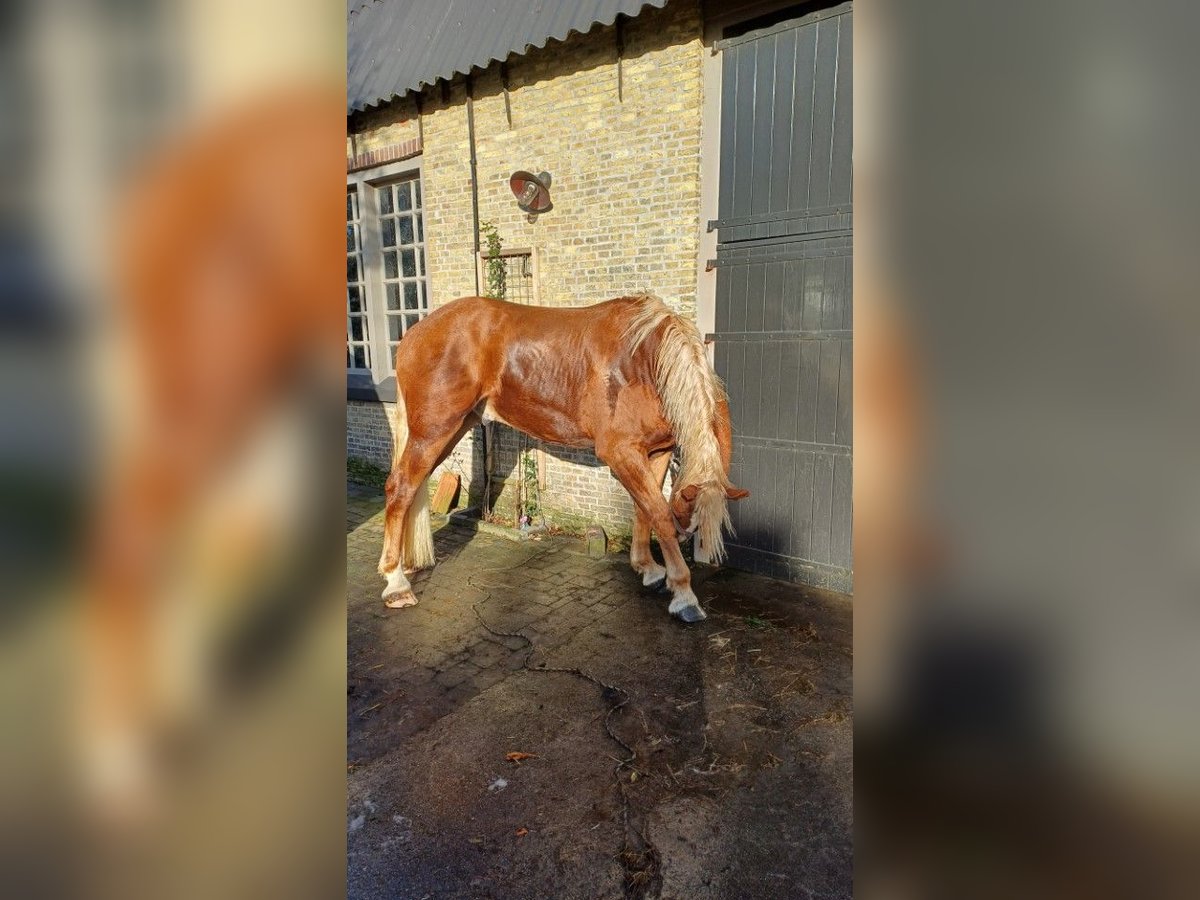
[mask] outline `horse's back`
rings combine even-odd
[[[431,354],[442,355],[455,352],[483,355],[518,342],[527,343],[581,344],[580,342],[614,345],[620,341],[624,325],[639,299],[626,296],[584,307],[545,307],[527,306],[489,297],[467,296],[458,298],[437,308],[408,331],[398,347],[397,360],[406,359],[417,369],[428,365]]]
[[[463,296],[439,306],[421,322],[435,322],[441,320],[484,319],[518,326],[527,323],[543,327],[548,325],[577,326],[585,320],[596,320],[620,314],[636,307],[642,301],[641,297],[622,297],[584,306],[549,307],[527,305],[494,298],[478,296]]]

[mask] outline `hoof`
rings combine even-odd
[[[666,583],[668,578],[664,575],[662,578],[645,586],[651,591],[657,593],[670,593]]]
[[[417,599],[411,590],[406,591],[387,593],[382,596],[385,604],[388,608],[397,609],[413,606],[417,603]]]
[[[671,610],[671,614],[686,623],[693,623],[701,621],[707,618],[706,614],[699,605],[690,604],[679,607],[678,609]]]

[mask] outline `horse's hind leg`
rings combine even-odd
[[[393,466],[385,485],[386,506],[383,550],[378,569],[387,581],[382,596],[387,607],[398,608],[413,605],[417,602],[405,573],[405,564],[412,566],[418,561],[413,559],[412,545],[424,543],[424,535],[413,535],[413,531],[423,526],[416,516],[409,516],[418,491],[425,489],[426,473],[420,459],[419,448],[410,443]],[[407,554],[403,552],[406,530],[410,548]],[[428,560],[422,558],[421,563],[428,564]]]
[[[596,448],[602,460],[607,463],[625,488],[658,537],[666,568],[666,585],[673,595],[667,611],[686,622],[695,622],[707,618],[690,586],[690,574],[679,546],[669,506],[662,494],[661,483],[652,474],[650,461],[644,453],[630,446]]]
[[[385,486],[386,500],[384,539],[379,571],[387,580],[382,596],[386,605],[392,608],[400,608],[413,605],[417,602],[404,568],[419,569],[431,566],[435,563],[428,513],[428,479],[435,468],[446,458],[474,421],[469,418],[433,436],[409,433],[402,451],[394,462]]]
[[[657,590],[666,590],[667,569],[655,561],[650,546],[651,525],[649,519],[640,506],[635,506],[635,515],[630,553],[630,563],[635,572],[641,575],[643,585]],[[651,476],[661,492],[671,457],[670,451],[649,458]]]

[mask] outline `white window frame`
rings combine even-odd
[[[416,180],[420,186],[423,241],[418,242],[417,270],[425,305],[421,311],[422,315],[432,311],[427,249],[428,238],[427,201],[420,157],[347,173],[347,192],[354,191],[358,193],[361,252],[363,271],[360,276],[364,285],[371,354],[371,370],[347,369],[347,391],[349,399],[394,401],[396,397],[395,377],[389,345],[389,333],[380,211],[379,188],[402,180]]]
[[[357,190],[347,189],[348,214],[347,229],[357,225],[357,237],[354,248],[347,248],[348,265],[352,256],[355,260],[357,269],[357,279],[352,283],[347,276],[347,356],[354,352],[353,348],[361,347],[368,365],[364,368],[352,366],[348,357],[347,372],[365,373],[370,371],[373,360],[372,326],[370,321],[368,301],[365,281],[366,277],[363,247],[361,196]],[[354,340],[350,323],[352,319],[362,320],[363,340]],[[359,312],[353,312],[350,307],[350,290],[356,290],[358,294]],[[350,207],[354,208],[356,215],[353,219],[349,218]]]

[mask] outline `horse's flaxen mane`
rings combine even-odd
[[[725,556],[722,531],[730,525],[726,492],[730,484],[724,469],[714,426],[718,401],[725,398],[724,388],[709,363],[702,338],[693,323],[671,311],[661,299],[651,294],[642,294],[623,336],[632,353],[664,323],[655,363],[656,386],[668,421],[682,452],[682,467],[675,481],[675,489],[694,484],[699,489],[695,502],[699,537],[715,564]]]

